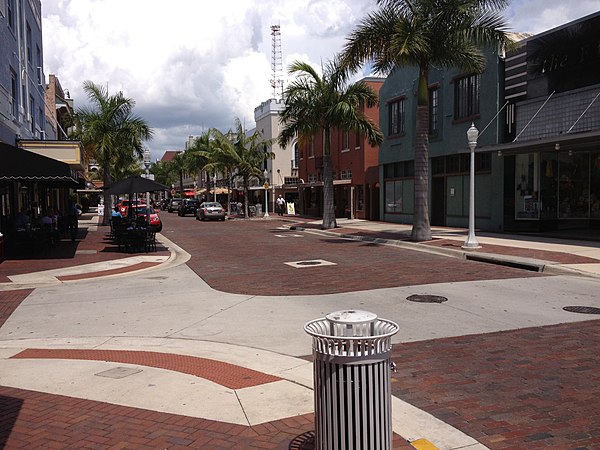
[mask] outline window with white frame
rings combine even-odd
[[[340,179],[352,179],[352,170],[350,169],[346,170],[342,170],[340,175]]]
[[[429,134],[434,135],[438,134],[439,120],[439,87],[436,86],[429,89]]]
[[[299,156],[298,143],[296,142],[293,147],[293,152],[292,167],[293,169],[297,169],[298,167]]]

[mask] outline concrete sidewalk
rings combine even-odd
[[[307,359],[257,348],[257,340],[247,338],[247,345],[219,342],[219,332],[212,329],[204,319],[188,325],[165,323],[171,330],[163,336],[145,330],[163,314],[156,309],[158,305],[140,295],[149,280],[156,280],[154,290],[161,291],[160,280],[172,277],[176,289],[163,294],[165,304],[187,316],[194,317],[194,298],[218,298],[214,311],[205,311],[206,318],[249,301],[252,297],[220,293],[203,284],[183,265],[191,255],[163,236],[159,240],[168,251],[164,254],[137,255],[89,262],[100,253],[87,254],[85,263],[53,268],[51,261],[46,261],[40,270],[6,276],[10,281],[2,284],[0,296],[10,312],[3,314],[0,331],[0,385],[11,389],[0,391],[0,396],[22,399],[4,448],[16,448],[24,443],[34,446],[40,436],[28,430],[27,415],[50,430],[43,438],[57,448],[80,448],[91,433],[75,426],[84,409],[91,415],[104,405],[121,405],[114,419],[103,417],[107,431],[96,442],[100,448],[116,448],[128,440],[122,432],[112,431],[118,421],[133,419],[129,433],[135,432],[140,448],[249,448],[255,444],[267,448],[291,448],[289,442],[312,431],[312,365]],[[326,231],[317,229],[319,222],[295,220],[289,224],[305,231],[402,247],[460,258],[473,254],[508,259],[493,263],[528,263],[546,270],[597,277],[600,252],[598,243],[523,238],[519,236],[478,236],[483,249],[466,252],[460,248],[466,230],[434,228],[435,241],[418,245],[407,241],[410,226],[361,221],[340,221],[341,228]],[[394,448],[410,448],[407,441],[417,448],[466,449],[485,449],[478,441],[426,412],[394,397],[393,410]],[[120,285],[134,273],[140,279],[125,285],[134,293],[123,298],[123,305],[132,302],[130,309],[108,301],[97,309],[115,312],[81,324],[81,329],[60,330],[60,324],[49,316],[42,326],[44,315],[72,314],[63,321],[79,324],[87,315],[96,316],[90,304],[77,300],[77,294],[88,282],[90,291],[107,288],[103,280],[113,280]],[[66,409],[71,397],[83,399],[77,408],[65,411],[59,419],[68,424],[68,432],[57,432],[34,410],[35,400],[29,396],[32,391],[46,394],[39,400]],[[182,429],[164,429],[159,437],[156,430],[183,417],[189,418],[185,428],[197,430],[194,440]],[[62,308],[51,294],[57,285],[72,286]],[[106,325],[120,320],[115,313],[123,309],[122,336]],[[90,219],[88,238],[104,231]],[[146,430],[141,411],[156,412]],[[202,339],[192,332],[194,327],[204,329],[209,338]],[[191,300],[185,306],[173,301],[187,294]],[[29,334],[25,331],[29,326],[37,329]],[[39,314],[39,321],[32,320],[32,314]],[[29,295],[39,287],[40,295]],[[250,315],[237,320],[252,321]],[[306,339],[300,347],[310,348]],[[146,261],[152,266],[139,266]]]

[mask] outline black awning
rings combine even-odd
[[[66,163],[50,158],[4,143],[0,142],[0,180],[27,182],[78,183],[77,176]]]

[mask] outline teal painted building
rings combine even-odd
[[[477,229],[490,231],[535,232],[562,230],[600,230],[600,32],[600,11],[543,33],[520,40],[516,48],[506,55],[488,52],[486,69],[480,74],[466,73],[459,70],[430,71],[429,202],[431,225],[468,227],[468,218],[470,157],[466,133],[472,122],[480,131],[476,153],[475,224]],[[386,138],[379,151],[382,217],[384,221],[412,223],[417,69],[403,68],[393,71],[380,90],[380,122]]]
[[[476,154],[476,222],[478,228],[497,230],[502,228],[503,160],[492,150],[482,151],[481,147],[497,144],[504,132],[502,123],[503,117],[499,112],[503,106],[503,60],[496,52],[488,51],[485,71],[479,73],[451,70],[444,71],[432,69],[429,75],[430,102],[429,107],[430,124],[429,129],[429,163],[430,220],[432,226],[457,226],[464,227],[468,226],[470,152],[466,135],[467,130],[473,122],[480,132]],[[380,90],[380,123],[385,137],[379,151],[382,219],[389,222],[411,223],[414,204],[414,155],[418,70],[414,68],[401,68],[392,72]]]

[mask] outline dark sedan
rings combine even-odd
[[[179,206],[178,211],[178,216],[184,216],[187,214],[191,214],[195,215],[197,210],[200,205],[200,200],[193,198],[189,199],[183,199]]]
[[[206,220],[208,219],[225,221],[225,211],[221,204],[217,202],[203,202],[199,207],[196,213],[196,220]]]

